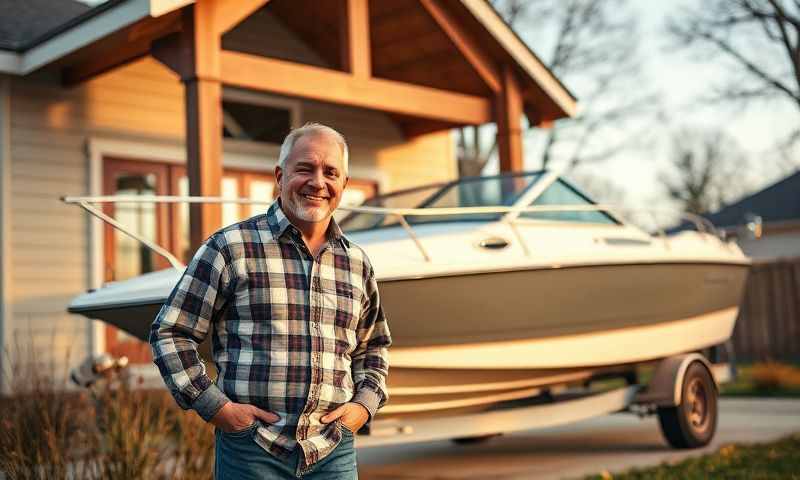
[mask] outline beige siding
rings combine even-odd
[[[151,59],[145,59],[104,75],[76,88],[64,89],[49,78],[15,79],[12,85],[11,157],[12,195],[11,245],[15,254],[11,262],[13,284],[11,288],[12,337],[20,347],[35,343],[41,360],[61,361],[69,357],[71,363],[81,360],[89,351],[89,322],[82,317],[65,314],[69,300],[89,287],[89,259],[88,217],[81,209],[64,205],[59,199],[62,195],[79,195],[89,193],[87,139],[94,136],[128,139],[145,138],[166,138],[179,141],[183,135],[183,90],[176,76]]]
[[[12,281],[9,290],[12,320],[6,323],[8,335],[23,344],[33,342],[50,358],[58,361],[71,355],[73,361],[82,359],[89,350],[89,322],[80,317],[64,313],[69,299],[89,287],[89,260],[88,215],[81,210],[61,204],[59,196],[89,194],[88,138],[98,137],[140,142],[181,142],[184,136],[183,89],[177,77],[153,59],[146,58],[101,76],[75,88],[64,89],[52,78],[13,79],[11,86],[10,154],[11,158],[11,246],[15,255],[10,263]],[[351,171],[353,176],[379,180],[383,191],[452,178],[456,175],[452,143],[449,133],[424,136],[408,143],[388,116],[378,112],[305,101],[300,103],[301,121],[320,121],[341,130],[351,145]],[[294,56],[310,55],[301,44],[295,47]],[[284,38],[276,41],[279,46],[291,43]]]
[[[454,149],[455,145],[451,132],[446,131],[417,137],[405,143],[383,149],[378,153],[377,160],[379,168],[387,174],[391,182],[388,189],[393,190],[403,189],[428,183],[455,179],[458,175]]]

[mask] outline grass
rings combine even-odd
[[[195,414],[182,411],[165,390],[154,391],[136,388],[140,379],[123,374],[99,382],[89,389],[78,390],[67,386],[64,374],[52,365],[42,365],[30,359],[14,364],[11,395],[0,398],[0,470],[7,478],[26,479],[76,478],[85,479],[180,479],[191,480],[210,479],[213,471],[213,429]]]
[[[795,434],[771,443],[748,445],[733,444],[722,447],[715,453],[685,460],[675,464],[667,464],[641,469],[633,469],[624,473],[612,474],[606,472],[596,475],[585,477],[586,480],[603,479],[626,480],[706,479],[713,478],[758,480],[765,479],[800,479],[800,434]]]

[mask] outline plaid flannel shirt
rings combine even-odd
[[[358,402],[368,410],[371,418],[387,399],[386,378],[388,371],[387,349],[391,342],[388,326],[382,310],[373,269],[365,253],[344,236],[333,218],[328,231],[328,241],[314,259],[296,229],[289,221],[276,200],[265,213],[217,231],[198,250],[153,323],[150,336],[155,363],[180,407],[194,409],[207,421],[229,400],[256,405],[280,416],[278,423],[258,425],[255,441],[274,456],[286,458],[298,445],[302,451],[300,468],[307,468],[330,453],[341,439],[341,423],[321,424],[321,417],[346,402]],[[198,355],[197,346],[212,331],[213,358],[219,372],[216,382],[212,381]],[[311,263],[310,276],[306,276],[302,261]]]

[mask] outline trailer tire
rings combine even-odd
[[[714,436],[717,425],[718,411],[716,386],[707,368],[699,362],[695,361],[689,365],[683,378],[681,400],[677,406],[665,407],[659,407],[657,412],[662,433],[667,441],[672,447],[683,449],[702,447],[708,444]]]

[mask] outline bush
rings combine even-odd
[[[58,379],[67,375],[55,375],[52,366],[46,368],[33,362],[15,365],[10,396],[0,398],[2,416],[0,434],[0,470],[10,479],[48,479],[65,478],[98,479],[211,479],[213,466],[213,429],[194,413],[182,411],[165,390],[142,390],[133,385],[137,379],[129,378],[126,372],[99,382],[87,390],[76,390]]]
[[[790,390],[800,388],[800,368],[790,365],[774,362],[767,362],[765,363],[759,363],[754,365],[751,372],[751,377],[753,385],[756,390],[767,391],[772,391],[786,389]]]

